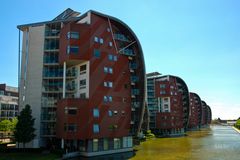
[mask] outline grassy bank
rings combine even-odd
[[[24,153],[0,153],[0,160],[54,160],[62,158],[60,156],[60,155],[55,154],[51,153],[46,154],[40,153],[31,153],[28,152]]]

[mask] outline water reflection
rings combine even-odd
[[[103,156],[99,157],[85,158],[81,157],[76,159],[71,160],[81,160],[79,159],[88,160],[120,160],[124,159],[139,160],[172,160],[240,160],[240,134],[238,133],[230,127],[224,126],[213,126],[209,129],[207,129],[200,131],[188,132],[187,136],[183,137],[171,138],[158,138],[147,141],[136,147],[136,152],[130,152],[118,154]]]
[[[86,157],[80,157],[72,159],[70,160],[124,160],[129,159],[135,155],[135,153],[133,152],[124,152],[126,153],[121,153],[109,155],[100,156],[88,158]]]

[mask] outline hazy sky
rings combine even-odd
[[[141,42],[144,53],[147,72],[157,71],[163,74],[170,74],[180,76],[187,84],[190,91],[199,94],[202,100],[206,101],[212,109],[213,114],[213,118],[218,117],[232,119],[240,117],[240,0],[136,0],[41,0],[37,1],[23,0],[19,1],[15,0],[2,0],[0,5],[1,21],[1,26],[0,30],[1,36],[0,42],[1,46],[0,57],[0,83],[6,83],[10,85],[17,86],[17,69],[18,47],[18,32],[16,25],[51,20],[67,8],[71,8],[82,13],[91,9],[111,15],[120,19],[130,26],[136,34]]]

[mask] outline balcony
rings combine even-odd
[[[140,102],[132,102],[131,106],[132,104],[132,107],[137,108],[139,108],[140,104]]]
[[[135,83],[139,81],[139,77],[137,76],[131,76],[131,78],[130,76],[131,82]]]
[[[53,29],[51,30],[46,30],[45,33],[45,38],[59,38],[60,30]]]
[[[129,64],[129,68],[134,70],[137,69],[137,63],[132,62],[130,63]]]
[[[129,42],[131,41],[127,38],[126,37],[125,35],[117,33],[118,34],[114,34],[114,39],[117,40],[125,42]]]
[[[131,92],[131,94],[135,96],[140,94],[140,93],[139,89],[132,89]]]
[[[76,78],[77,73],[76,70],[68,70],[67,69],[66,76],[68,79],[71,78]]]
[[[66,85],[66,92],[75,92],[77,88],[77,84],[73,83],[73,84],[70,83]]]
[[[135,54],[133,50],[131,49],[122,49],[124,50],[120,51],[120,55],[121,54],[128,56],[135,56]]]

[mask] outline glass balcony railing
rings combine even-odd
[[[71,91],[69,92],[74,91],[77,89],[77,84],[67,84],[66,87],[66,91]]]
[[[117,40],[127,42],[131,41],[128,39],[128,37],[127,39],[125,35],[121,34],[117,33],[119,34],[114,34],[114,39]]]
[[[66,74],[67,77],[76,77],[77,73],[76,71],[67,71]]]
[[[52,29],[54,30],[46,30],[45,33],[45,37],[47,37],[51,36],[51,37],[55,36],[59,36],[60,32],[60,30]]]
[[[132,89],[131,91],[132,95],[139,95],[140,93],[139,89]]]
[[[123,49],[123,50],[119,52],[122,54],[128,56],[135,56],[135,54],[133,50],[131,49]]]
[[[139,77],[137,76],[131,76],[130,80],[131,78],[131,82],[135,82],[134,83],[139,81]]]
[[[129,68],[132,69],[137,69],[137,63],[129,63]]]

